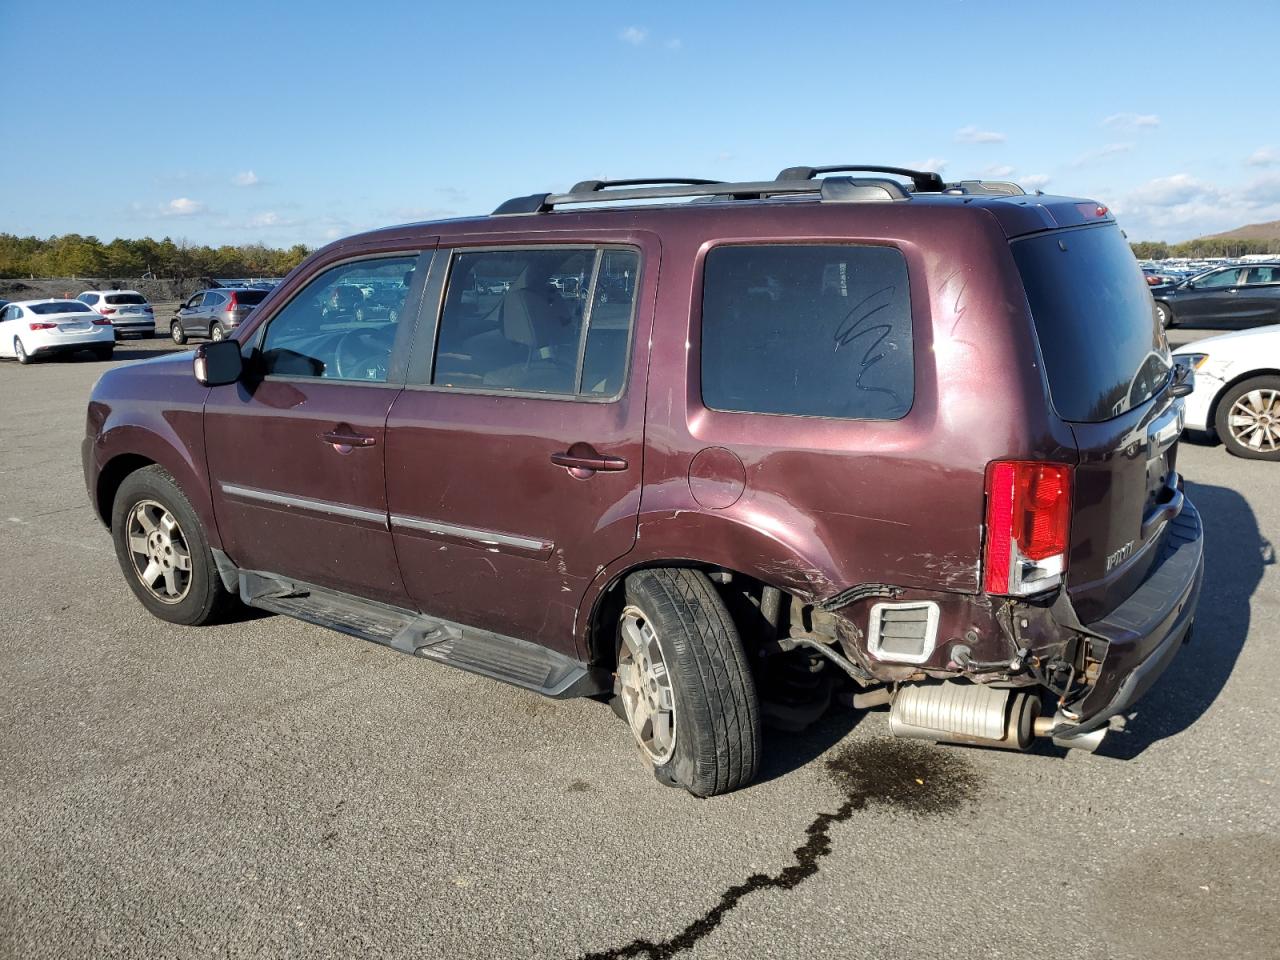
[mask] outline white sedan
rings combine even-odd
[[[1180,362],[1188,364],[1195,370],[1195,388],[1186,401],[1186,428],[1217,435],[1230,453],[1246,458],[1280,461],[1280,324],[1234,332],[1197,341],[1178,348],[1173,356]]]
[[[82,302],[63,299],[21,301],[10,303],[0,310],[0,357],[16,358],[22,365],[43,357],[89,349],[101,360],[111,359],[115,343],[115,332],[111,321],[103,317]]]

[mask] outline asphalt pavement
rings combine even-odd
[[[87,392],[106,364],[86,359],[0,368],[0,828],[0,957],[486,957],[1073,958],[1274,958],[1280,949],[1274,865],[1280,861],[1280,728],[1276,678],[1280,588],[1274,545],[1280,537],[1280,465],[1237,460],[1216,447],[1183,443],[1179,464],[1207,526],[1208,569],[1194,639],[1097,756],[1041,748],[1027,755],[889,739],[885,714],[835,710],[806,735],[767,734],[765,767],[756,786],[705,802],[660,785],[641,767],[627,729],[598,701],[556,702],[281,617],[255,616],[215,628],[179,629],[148,616],[131,595],[84,493],[79,454]],[[158,340],[120,345],[117,362],[174,346]]]

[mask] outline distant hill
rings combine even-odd
[[[1230,231],[1201,237],[1197,240],[1213,240],[1217,239],[1232,240],[1245,240],[1280,241],[1280,220],[1246,225]]]

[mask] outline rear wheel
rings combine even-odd
[[[19,363],[23,365],[31,364],[32,360],[31,356],[27,353],[20,339],[15,337],[13,346],[15,356]]]
[[[217,322],[211,323],[209,336],[210,340],[217,342],[223,340],[226,335],[224,328]]]
[[[1215,428],[1228,452],[1243,458],[1280,461],[1280,376],[1261,376],[1244,381],[1229,389],[1218,402],[1215,418]]]
[[[1164,302],[1157,301],[1155,305],[1158,317],[1162,327],[1167,328],[1174,326],[1174,318],[1171,308]]]
[[[626,582],[626,602],[618,621],[617,699],[644,759],[661,782],[703,797],[729,792],[749,784],[757,773],[761,748],[759,706],[754,681],[738,632],[723,602],[703,573],[687,569],[654,569],[633,574]]]
[[[233,602],[218,574],[205,533],[190,503],[170,475],[158,466],[149,466],[127,476],[117,492],[112,510],[112,535],[117,557],[128,584],[145,608],[162,620],[183,625],[202,625],[217,619]]]
[[[188,339],[182,324],[176,320],[171,323],[170,334],[173,342],[179,345],[184,345]]]

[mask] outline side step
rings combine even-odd
[[[240,571],[238,578],[239,594],[244,603],[392,648],[404,654],[429,659],[562,700],[612,691],[611,679],[590,665],[536,644],[319,587],[283,579],[267,573]]]

